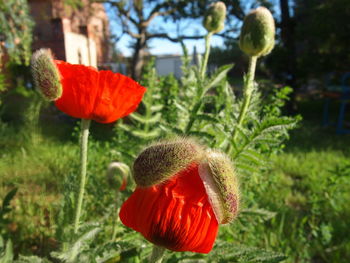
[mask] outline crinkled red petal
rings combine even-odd
[[[165,182],[148,188],[141,188],[137,187],[134,192],[129,198],[121,207],[120,216],[122,222],[127,226],[141,233],[146,239],[155,244],[174,251],[189,251],[201,253],[209,253],[214,244],[218,229],[218,224],[201,180],[198,173],[198,165],[193,164],[186,169]]]
[[[61,98],[56,101],[57,108],[69,115],[78,118],[91,119],[101,123],[110,123],[135,111],[141,101],[146,89],[130,78],[118,73],[114,73],[110,71],[98,71],[94,68],[81,65],[75,65],[55,60],[56,64],[61,74],[61,81],[63,88],[63,93]]]

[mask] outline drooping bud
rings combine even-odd
[[[122,191],[126,189],[128,178],[130,174],[130,170],[129,166],[124,163],[118,162],[111,162],[108,167],[107,170],[107,179],[109,183],[112,187],[118,186],[119,191]],[[121,173],[121,176],[117,173]]]
[[[206,161],[202,162],[199,167],[199,174],[205,187],[208,197],[218,221],[221,224],[225,224],[231,222],[235,218],[238,213],[239,203],[239,194],[238,179],[230,159],[224,154],[220,152],[209,150],[206,155]]]
[[[225,25],[224,24],[226,16],[226,5],[222,2],[220,1],[215,3],[211,4],[204,17],[203,24],[203,25],[207,30],[209,32],[213,33],[217,33],[223,30]]]
[[[275,25],[273,17],[271,13],[266,7],[260,7],[250,12],[245,18],[241,31],[239,42],[240,49],[248,55],[251,56],[264,56],[270,53],[274,46],[275,42]]]
[[[31,69],[34,82],[36,88],[46,100],[50,101],[54,101],[58,99],[62,96],[62,85],[60,81],[60,75],[58,70],[54,62],[52,52],[48,49],[40,49],[33,54],[31,61]]]
[[[191,139],[185,138],[178,138],[176,139],[157,143],[145,149],[137,158],[134,163],[133,170],[133,175],[137,185],[141,187],[148,187],[163,182],[180,171],[187,168],[192,163],[202,160],[205,152],[201,146]]]

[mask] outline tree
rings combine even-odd
[[[9,55],[9,60],[17,64],[23,64],[28,65],[30,60],[31,52],[32,34],[33,22],[29,14],[28,4],[26,0],[9,0],[7,1],[0,1],[0,71],[3,66],[1,60],[1,59],[5,52]]]
[[[162,38],[174,42],[179,42],[188,39],[200,39],[204,37],[203,35],[184,35],[179,32],[177,36],[173,36],[164,30],[150,26],[151,22],[157,17],[162,17],[164,21],[171,20],[176,23],[181,20],[190,19],[197,19],[203,16],[206,10],[211,3],[216,2],[215,0],[197,0],[193,1],[181,0],[134,0],[130,1],[114,0],[101,0],[98,2],[104,2],[109,4],[116,9],[122,28],[124,33],[135,39],[135,42],[133,46],[134,52],[132,60],[132,70],[131,74],[133,78],[139,79],[144,62],[145,53],[149,40],[156,38]],[[244,15],[240,0],[224,0],[223,2],[227,5],[229,13],[242,20]],[[238,31],[237,20],[231,18],[227,23],[226,30],[222,33],[218,35],[225,37],[233,37],[230,33]]]
[[[196,39],[202,36],[179,36],[175,38],[170,36],[167,32],[163,31],[152,30],[150,27],[151,22],[157,17],[163,17],[163,19],[172,19],[177,20],[188,15],[192,11],[201,9],[194,8],[202,1],[194,2],[183,0],[170,0],[166,1],[162,0],[139,0],[125,1],[103,0],[98,1],[107,3],[116,10],[122,29],[122,33],[131,36],[135,41],[133,45],[134,53],[133,52],[131,74],[134,79],[140,79],[142,68],[144,64],[144,59],[146,54],[146,50],[149,40],[156,38],[165,38],[171,41],[180,41],[180,39]],[[200,15],[197,12],[192,13],[192,17]]]
[[[296,38],[298,42],[298,74],[303,78],[316,75],[323,76],[330,72],[338,72],[342,73],[350,70],[350,47],[349,43],[350,35],[350,1],[346,0],[328,1],[311,0],[307,1],[295,0],[295,17],[298,22],[296,25]]]

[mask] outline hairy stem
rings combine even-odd
[[[240,111],[237,123],[237,127],[241,127],[251,100],[251,97],[253,89],[256,66],[257,58],[258,57],[254,56],[249,58],[249,62],[248,71],[246,78],[244,82],[243,97],[243,102]],[[237,134],[237,128],[235,128],[232,134],[232,139],[235,143],[236,140]],[[230,147],[230,152],[232,151],[232,147]]]
[[[87,162],[87,153],[88,139],[90,123],[91,121],[86,119],[82,119],[81,122],[80,148],[80,161],[81,165],[80,178],[80,183],[79,188],[78,197],[75,210],[74,229],[74,233],[78,233],[79,223],[82,208],[83,200],[85,189],[86,180]]]
[[[210,52],[210,45],[212,33],[210,32],[206,35],[205,40],[205,52],[201,67],[201,75],[202,79],[204,79],[207,68],[208,60]]]
[[[150,261],[148,262],[153,263],[161,263],[164,255],[165,249],[165,248],[154,245],[153,248],[152,253],[150,257]]]

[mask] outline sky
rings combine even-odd
[[[160,29],[164,32],[168,32],[172,37],[177,37],[177,32],[181,32],[182,35],[204,35],[208,32],[203,28],[201,20],[182,21],[180,24],[175,24],[169,21],[165,22],[161,17],[156,17],[150,25],[150,28]],[[165,39],[152,39],[149,43],[149,50],[151,54],[156,55],[182,54],[182,49],[179,43],[174,43]],[[117,36],[121,36],[121,26],[117,22],[115,10],[110,8],[105,3],[105,7],[110,21],[111,32]],[[116,46],[118,51],[119,51],[125,56],[132,56],[132,48],[129,47],[132,39],[131,37],[125,34],[118,42]],[[198,40],[186,40],[185,43],[190,54],[192,54],[195,46],[198,53],[204,53],[205,46],[203,38]],[[224,47],[224,42],[223,38],[213,35],[211,42],[211,46],[218,47]],[[247,13],[252,7],[257,8],[256,1],[250,0],[245,0],[241,3],[245,3],[244,10]],[[279,17],[280,15],[278,0],[271,0],[275,14]],[[145,8],[145,14],[151,9],[146,7]]]
[[[203,28],[201,20],[181,22],[179,26],[169,21],[165,22],[161,17],[156,17],[150,25],[150,28],[159,29],[163,30],[163,32],[167,32],[173,37],[177,37],[177,30],[184,35],[205,35],[207,31]],[[174,43],[170,41],[165,39],[158,39],[152,39],[149,43],[149,50],[152,55],[156,55],[183,54],[182,49],[180,43]],[[118,42],[116,46],[118,51],[119,51],[125,56],[132,56],[132,50],[129,46],[131,42],[132,38],[125,33],[122,38]],[[185,40],[184,42],[188,50],[188,52],[192,54],[195,46],[198,53],[204,53],[204,39],[200,39],[196,40]],[[106,6],[107,13],[109,17],[110,22],[111,32],[117,36],[121,36],[121,26],[116,22],[115,15],[112,9],[111,9]],[[223,42],[222,38],[217,36],[213,36],[211,43],[212,46],[223,46]]]

